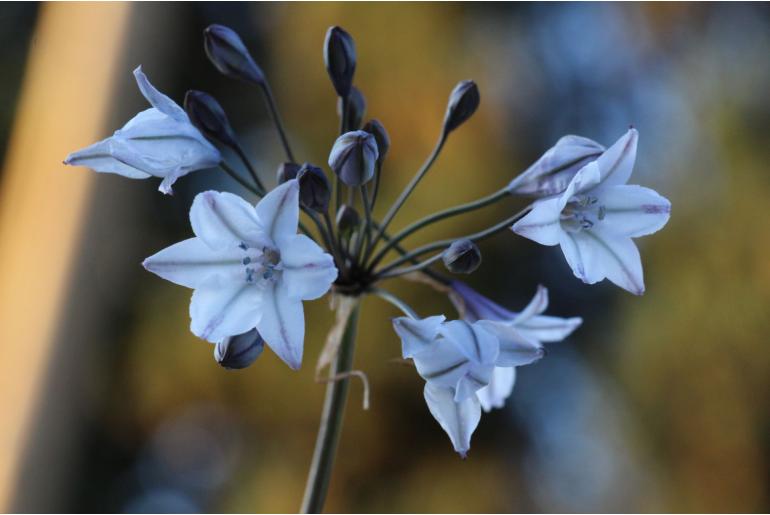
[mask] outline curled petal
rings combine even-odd
[[[602,226],[608,231],[621,235],[634,238],[651,234],[661,229],[669,220],[671,208],[671,203],[652,189],[636,185],[617,185],[603,188],[599,200],[602,207],[603,217]]]
[[[211,276],[198,285],[193,294],[190,307],[191,325],[191,331],[200,338],[216,343],[227,337],[244,333],[255,327],[260,318],[260,303],[261,295],[259,289],[255,285],[243,282],[227,282],[216,276]]]
[[[143,262],[143,266],[149,271],[173,283],[190,288],[197,288],[208,278],[216,275],[227,281],[234,282],[245,282],[244,269],[242,262],[243,254],[239,249],[232,247],[213,249],[207,245],[199,238],[190,238],[168,247],[149,257]]]
[[[542,358],[544,354],[544,350],[540,342],[527,336],[521,332],[511,323],[488,321],[481,321],[477,323],[485,328],[488,332],[496,337],[499,343],[499,352],[496,358],[495,365],[504,367],[511,366],[521,366],[529,364]]]
[[[237,195],[225,192],[207,191],[196,195],[190,211],[190,218],[193,231],[200,239],[213,249],[234,247],[240,243],[261,250],[265,246],[265,242],[254,207]]]
[[[455,280],[450,282],[450,287],[456,295],[450,294],[449,296],[450,300],[461,314],[462,318],[472,323],[482,319],[503,321],[508,320],[513,320],[517,314],[504,308],[487,297],[478,292],[465,283]]]
[[[283,245],[280,249],[283,274],[283,279],[286,283],[289,297],[305,300],[312,300],[320,297],[328,291],[337,276],[337,271],[331,256],[323,251],[314,241],[304,235],[296,235],[292,237],[284,238]]]
[[[268,282],[263,291],[261,307],[261,317],[256,326],[267,344],[291,369],[298,370],[301,366],[303,354],[305,323],[302,302],[289,296],[287,287],[280,281]]]
[[[459,403],[454,401],[454,393],[451,388],[442,388],[427,382],[424,388],[424,397],[431,413],[450,438],[455,451],[459,453],[461,457],[465,458],[470,447],[471,436],[478,425],[481,415],[481,407],[477,396],[471,396]]]
[[[142,70],[140,65],[133,72],[139,88],[142,94],[152,106],[160,111],[164,114],[176,120],[188,122],[188,118],[183,109],[167,96],[159,91],[151,84]]]
[[[522,322],[516,322],[514,326],[520,334],[531,340],[535,340],[541,342],[554,342],[563,340],[582,324],[582,318],[578,317],[564,318],[540,315],[532,317]]]
[[[548,296],[548,289],[541,285],[538,285],[536,292],[529,304],[524,309],[514,320],[515,323],[520,323],[527,320],[535,315],[539,315],[547,309],[549,301]]]
[[[438,335],[439,329],[441,325],[446,319],[443,315],[439,315],[417,320],[406,317],[400,317],[393,320],[394,329],[402,341],[402,354],[404,358],[411,358],[431,345]]]
[[[111,149],[113,138],[108,138],[68,155],[64,162],[65,164],[73,166],[84,166],[101,173],[112,173],[134,179],[145,179],[151,177],[149,173],[116,159],[112,154]]]
[[[299,186],[296,179],[292,179],[278,186],[266,195],[256,206],[256,210],[260,225],[265,234],[273,241],[280,245],[280,238],[286,236],[294,236],[297,232],[299,213]]]
[[[498,409],[503,408],[506,400],[511,394],[514,388],[516,373],[515,367],[496,367],[493,372],[492,377],[489,384],[476,392],[478,398],[483,411],[488,412],[495,408]]]
[[[598,158],[596,162],[601,174],[601,180],[602,186],[608,186],[626,184],[632,173],[636,155],[638,138],[638,133],[635,129],[631,128]]]

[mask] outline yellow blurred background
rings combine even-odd
[[[396,310],[374,298],[364,301],[356,361],[372,384],[372,408],[362,411],[360,387],[353,382],[327,510],[345,512],[687,511],[757,512],[770,510],[770,308],[770,144],[770,10],[766,4],[433,4],[421,3],[171,4],[6,4],[0,7],[0,155],[0,506],[6,511],[249,512],[298,510],[314,442],[324,387],[314,382],[313,367],[333,318],[325,299],[307,304],[306,364],[294,373],[268,351],[246,371],[228,372],[216,365],[210,346],[188,332],[189,292],[147,273],[139,265],[145,257],[190,235],[187,213],[194,193],[209,188],[243,192],[217,170],[198,172],[180,180],[172,197],[162,196],[153,180],[135,181],[62,166],[66,154],[108,135],[146,105],[130,73],[140,63],[155,85],[180,103],[187,89],[201,89],[218,97],[267,183],[283,156],[257,90],[218,75],[203,53],[201,30],[214,21],[237,29],[270,80],[297,154],[324,167],[337,131],[336,100],[322,62],[325,28],[340,24],[355,38],[359,56],[355,82],[368,101],[368,116],[382,120],[393,141],[383,174],[382,200],[392,200],[428,154],[440,128],[448,94],[459,79],[476,79],[483,99],[477,115],[452,135],[437,164],[395,221],[395,226],[498,189],[565,133],[578,133],[609,145],[632,124],[641,132],[634,182],[654,188],[673,201],[673,216],[664,231],[640,241],[648,293],[638,299],[610,285],[585,286],[573,277],[559,252],[504,233],[482,244],[485,265],[469,279],[473,286],[511,309],[521,309],[541,282],[551,290],[551,314],[584,317],[584,326],[537,364],[522,369],[506,409],[483,416],[467,460],[460,460],[422,401],[422,382],[414,370],[394,362],[401,349],[389,323]],[[486,227],[525,203],[515,200],[437,227],[408,240],[410,246]],[[423,314],[452,311],[448,301],[422,285],[394,283],[392,288]]]

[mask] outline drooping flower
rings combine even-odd
[[[185,111],[168,97],[154,88],[139,66],[134,72],[139,89],[153,107],[138,114],[110,137],[69,155],[63,162],[68,165],[85,166],[97,172],[112,173],[135,179],[145,179],[152,176],[162,178],[159,190],[167,195],[172,192],[171,186],[178,178],[191,172],[216,166],[221,162],[221,154],[191,123]]]
[[[605,278],[632,293],[640,295],[645,291],[640,254],[632,239],[656,232],[666,224],[670,216],[671,203],[652,189],[626,183],[631,175],[635,158],[638,137],[636,129],[631,129],[597,159],[584,166],[572,179],[564,192],[558,197],[536,201],[528,214],[512,226],[513,232],[547,246],[559,245],[576,277],[589,284],[593,284]]]
[[[472,322],[478,322],[490,332],[507,335],[511,340],[520,342],[519,351],[521,356],[530,356],[534,358],[543,354],[543,343],[561,341],[567,337],[582,324],[582,319],[578,317],[564,318],[541,315],[548,307],[548,290],[542,286],[538,286],[536,293],[528,305],[519,313],[508,310],[474,290],[462,281],[454,281],[449,285],[454,294],[449,297],[465,320]],[[488,385],[476,393],[484,411],[503,407],[505,401],[512,392],[515,380],[515,371],[513,367],[496,367]]]
[[[299,210],[299,186],[295,178],[279,186],[265,196],[255,207],[234,194],[211,191],[204,192],[196,196],[190,212],[191,225],[195,236],[171,246],[146,259],[144,265],[146,269],[174,283],[194,289],[190,310],[192,332],[202,338],[215,343],[227,337],[244,333],[256,327],[268,346],[293,369],[299,369],[302,359],[304,335],[304,317],[302,301],[316,299],[328,291],[337,274],[332,258],[308,237],[297,233]]]

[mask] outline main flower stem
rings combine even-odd
[[[342,377],[328,382],[318,435],[301,508],[301,513],[320,513],[324,505],[332,473],[334,460],[341,430],[349,383],[349,377]],[[346,325],[337,355],[330,371],[330,378],[335,378],[350,371],[352,366],[360,306],[360,301],[356,301]]]
[[[285,130],[271,89],[267,81],[262,81],[261,86],[270,115],[277,130],[287,158],[291,162],[295,162]]]

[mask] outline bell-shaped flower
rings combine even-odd
[[[68,165],[86,166],[97,172],[112,173],[135,179],[145,179],[152,176],[162,178],[159,190],[170,195],[172,185],[178,178],[191,172],[216,166],[222,161],[218,150],[193,126],[184,110],[172,100],[152,86],[139,66],[134,72],[139,89],[153,107],[138,114],[110,137],[69,155],[63,162]]]
[[[299,369],[302,359],[304,335],[304,317],[302,301],[319,298],[326,293],[338,274],[331,257],[306,235],[297,234],[299,211],[299,186],[295,178],[279,186],[269,193],[254,207],[236,195],[211,191],[201,193],[194,199],[190,214],[191,224],[195,236],[171,246],[146,259],[144,265],[146,269],[174,283],[194,289],[190,310],[192,332],[203,339],[216,343],[230,336],[241,334],[255,328],[270,348],[293,369]]]
[[[560,341],[567,337],[582,324],[582,319],[578,317],[564,318],[541,315],[548,307],[548,290],[542,286],[538,286],[536,293],[528,305],[519,313],[508,310],[459,281],[454,281],[449,285],[453,291],[450,299],[462,314],[465,320],[478,323],[488,331],[498,336],[501,343],[500,355],[497,361],[508,365],[496,367],[488,385],[477,392],[482,407],[486,412],[494,408],[501,408],[512,392],[515,380],[515,368],[507,364],[516,363],[520,366],[531,363],[541,358],[544,354],[543,343]]]
[[[560,194],[565,190],[576,173],[587,164],[597,159],[605,150],[603,146],[592,140],[584,137],[573,135],[568,135],[562,137],[533,164],[509,183],[508,192],[512,194],[531,196],[540,198]]]
[[[559,245],[575,275],[586,283],[594,284],[605,278],[632,293],[640,295],[645,291],[640,254],[632,239],[656,232],[666,224],[670,216],[671,203],[652,189],[626,183],[631,175],[635,158],[638,137],[636,129],[631,129],[597,159],[586,165],[573,177],[565,191],[557,197],[535,201],[530,212],[512,226],[514,232],[539,243],[550,246]]]

